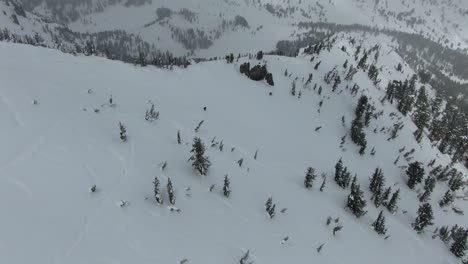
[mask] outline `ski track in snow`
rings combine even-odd
[[[20,115],[12,102],[2,93],[0,93],[0,99],[3,101],[14,118],[17,124],[22,128],[26,127],[26,123],[23,121]]]
[[[11,158],[1,166],[0,167],[0,173],[8,168],[12,167],[26,161],[28,159],[33,156],[33,155],[39,147],[43,144],[44,144],[47,134],[48,133],[58,127],[60,123],[58,122],[57,122],[49,128],[46,133],[40,136],[27,147],[23,150],[21,151]]]
[[[8,178],[7,181],[16,186],[29,196],[32,197],[33,195],[33,191],[29,188],[27,184],[14,178]]]

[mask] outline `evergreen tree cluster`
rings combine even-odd
[[[362,216],[368,212],[365,209],[367,203],[364,197],[364,192],[360,189],[360,185],[354,181],[353,180],[353,184],[351,186],[351,191],[349,195],[348,195],[346,208],[350,209],[353,214],[358,218]]]
[[[410,163],[406,171],[408,178],[407,184],[410,189],[414,189],[415,185],[421,183],[424,177],[424,168],[423,168],[421,163],[416,161],[417,162]]]
[[[344,189],[345,189],[350,186],[349,185],[351,180],[351,174],[348,170],[347,167],[344,166],[343,163],[342,159],[340,158],[338,162],[336,163],[335,168],[335,178],[334,178],[337,185]]]
[[[373,194],[372,199],[376,207],[380,207],[380,206],[384,201],[385,178],[381,169],[377,167],[371,178],[370,179],[370,190]],[[387,195],[387,200],[388,198],[389,192]]]
[[[430,198],[430,196],[434,189],[436,184],[436,180],[434,177],[430,176],[428,176],[425,181],[424,188],[424,193],[419,197],[420,202],[427,202]]]
[[[351,127],[351,138],[354,143],[361,147],[359,151],[360,154],[363,155],[367,146],[367,142],[365,133],[364,133],[363,129],[366,123],[367,116],[366,112],[369,111],[370,107],[367,96],[364,95],[359,98],[358,104],[355,111],[355,118],[352,122]],[[370,113],[368,118],[370,119],[371,113]]]
[[[432,221],[434,218],[432,208],[430,204],[428,203],[423,203],[419,208],[417,213],[418,215],[414,223],[413,222],[413,227],[418,233],[423,232],[426,227],[432,225],[433,225]]]

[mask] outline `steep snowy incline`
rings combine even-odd
[[[413,138],[414,125],[409,118],[402,118],[405,127],[394,141],[387,141],[388,134],[371,132],[376,129],[393,127],[391,112],[397,112],[393,105],[379,103],[385,91],[375,88],[365,72],[359,71],[352,82],[343,81],[335,93],[323,80],[325,73],[351,56],[339,49],[349,43],[344,40],[315,59],[324,61],[316,72],[308,54],[297,58],[265,56],[263,60],[274,77],[275,87],[252,81],[239,73],[239,67],[247,58],[231,64],[221,61],[206,62],[171,71],[148,67],[144,68],[96,57],[74,56],[49,49],[0,42],[0,119],[2,123],[0,134],[0,209],[4,212],[0,218],[0,263],[19,264],[80,263],[178,263],[188,258],[187,264],[237,263],[248,249],[252,263],[264,264],[318,262],[327,264],[346,263],[459,263],[439,239],[431,239],[432,231],[442,225],[464,224],[468,218],[440,209],[438,202],[447,188],[446,183],[438,183],[430,202],[434,208],[435,224],[419,235],[411,228],[419,203],[416,193],[406,188],[403,158],[398,165],[392,164],[401,147],[415,148],[414,159],[426,164],[435,157],[442,166],[448,164],[449,158],[431,147],[426,137],[419,146]],[[357,82],[383,115],[366,128],[370,149],[375,146],[376,154],[359,156],[357,147],[347,138],[343,151],[339,140],[348,133],[359,95],[353,97],[345,87]],[[357,175],[368,202],[366,215],[358,219],[344,209],[349,189],[343,190],[333,182],[334,166],[340,156],[353,174]],[[389,186],[394,190],[402,188],[398,211],[394,216],[370,203],[369,178],[378,165],[382,168]],[[188,162],[192,141],[197,135],[205,143],[212,165],[206,177],[198,176]],[[382,46],[380,63],[388,65],[381,78],[393,79],[408,78],[389,67],[402,61],[390,46]],[[385,240],[370,227],[381,209],[386,213],[389,238]],[[318,176],[311,191],[302,186],[307,166],[315,167]],[[169,211],[166,185],[168,177],[172,180],[175,190],[175,205],[181,212]],[[155,175],[160,179],[165,204],[159,207],[154,200],[153,183]],[[156,122],[147,122],[144,117],[152,101],[160,115]],[[270,195],[276,205],[276,216],[271,220],[263,206]],[[221,194],[225,174],[230,176],[232,193],[228,199]],[[123,143],[119,138],[119,121],[127,127],[128,141]],[[300,99],[290,95],[291,82],[297,77],[297,88],[302,94]],[[313,72],[312,85],[304,88],[302,78],[306,78]],[[319,192],[323,172],[327,176],[325,191]],[[461,199],[454,204],[467,212],[468,206]],[[312,87],[315,82],[324,88],[320,96]],[[334,236],[332,230],[338,224],[344,228]],[[327,216],[340,219],[326,226]],[[88,189],[95,184],[98,189],[92,194]],[[183,144],[176,144],[179,130]],[[204,119],[198,133],[193,129]],[[159,166],[166,161],[168,166],[163,170]],[[319,254],[315,249],[324,243]],[[286,69],[292,76],[283,76]],[[108,104],[111,94],[114,105]],[[223,152],[218,146],[222,139]],[[412,71],[405,67],[406,75]],[[211,142],[219,144],[210,148]],[[341,116],[347,121],[342,125]]]

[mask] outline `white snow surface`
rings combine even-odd
[[[417,234],[411,227],[419,205],[416,192],[408,189],[404,169],[398,167],[407,163],[402,157],[398,165],[393,164],[400,147],[416,148],[414,159],[426,163],[437,157],[437,164],[449,164],[449,158],[432,148],[427,138],[417,145],[412,134],[415,128],[409,117],[404,117],[405,126],[396,140],[387,142],[388,134],[373,133],[374,128],[393,126],[389,113],[398,111],[387,102],[380,104],[385,89],[375,88],[364,72],[358,72],[354,80],[384,114],[367,128],[368,153],[361,157],[348,135],[345,152],[339,148],[340,138],[348,133],[358,97],[353,97],[345,87],[355,83],[343,81],[335,94],[323,80],[323,75],[337,64],[342,73],[345,58],[356,65],[352,56],[340,51],[341,45],[350,45],[343,36],[330,52],[324,50],[316,60],[324,61],[317,72],[308,55],[295,58],[265,56],[264,60],[273,74],[275,86],[252,81],[239,73],[239,64],[247,60],[243,58],[231,65],[223,61],[206,62],[171,71],[149,67],[144,68],[96,57],[74,56],[54,50],[10,43],[0,43],[0,147],[0,210],[0,263],[16,264],[31,263],[41,264],[60,263],[72,264],[177,263],[186,258],[189,264],[238,263],[246,251],[250,249],[250,260],[257,264],[302,263],[348,264],[361,263],[419,263],[423,264],[460,263],[439,239],[431,239],[432,231],[440,225],[467,224],[467,217],[454,214],[450,208],[445,211],[437,205],[447,188],[446,183],[438,183],[430,201],[434,210],[435,222],[424,234]],[[344,208],[349,189],[344,191],[334,183],[334,165],[340,157],[359,181],[368,201],[367,214],[358,219]],[[382,168],[386,178],[386,185],[402,191],[398,212],[392,216],[384,207],[377,209],[370,200],[369,178],[377,166]],[[384,65],[382,85],[386,80],[407,78],[412,72],[404,65],[405,75],[395,72],[394,68],[401,60],[391,46],[371,37],[367,45],[382,44],[380,66]],[[213,166],[206,177],[199,176],[187,161],[194,136],[201,137]],[[370,226],[382,208],[385,212],[389,238],[385,240],[374,232]],[[173,181],[178,212],[169,211],[165,188],[168,176]],[[318,176],[311,191],[302,187],[307,166],[315,167]],[[156,175],[160,179],[165,204],[160,206],[155,203],[152,183]],[[161,117],[153,123],[145,121],[144,114],[151,99]],[[343,228],[336,236],[331,235],[334,224],[326,226],[327,216],[339,217]],[[277,208],[276,217],[270,220],[263,207],[270,195]],[[231,178],[231,196],[227,199],[221,192],[225,173]],[[127,126],[128,141],[124,143],[119,139],[118,121]],[[291,83],[296,76],[300,99],[289,94]],[[225,144],[223,152],[209,146],[213,137]],[[304,90],[302,80],[310,73],[314,74],[312,85]],[[320,192],[321,173],[328,175],[325,192]],[[455,206],[467,211],[467,203],[457,199]],[[314,83],[323,86],[322,95],[311,89]],[[197,134],[193,130],[201,120],[206,120]],[[177,130],[182,135],[183,145],[177,145]],[[115,106],[110,108],[107,100],[112,93]],[[167,160],[167,167],[163,172],[157,165]],[[88,191],[95,183],[98,189],[94,194]],[[368,154],[373,146],[377,152],[374,157]],[[324,100],[320,114],[317,110],[320,100]],[[344,128],[340,122],[343,115],[347,121]],[[242,157],[244,161],[242,168],[236,164]],[[293,75],[289,78],[283,74],[286,69]],[[324,247],[320,253],[315,250],[323,243]],[[258,159],[252,159],[258,148]],[[185,195],[189,186],[191,195]],[[454,165],[466,174],[461,166]]]

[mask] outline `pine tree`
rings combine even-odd
[[[429,199],[429,197],[435,187],[436,183],[436,179],[434,177],[430,176],[428,176],[425,181],[424,190],[425,190],[423,194],[420,198],[420,202],[427,202]]]
[[[407,184],[410,189],[414,189],[415,185],[421,183],[424,177],[424,168],[422,168],[422,164],[421,163],[416,161],[417,162],[410,163],[408,168],[406,171],[407,177],[408,175],[408,180]]]
[[[310,166],[307,170],[304,182],[305,188],[309,189],[313,187],[313,183],[316,177],[315,173],[315,169],[311,167]]]
[[[155,199],[158,204],[163,204],[163,199],[160,192],[160,182],[158,178],[156,176],[155,179],[153,183],[154,185],[154,193]]]
[[[180,130],[178,130],[177,135],[177,143],[180,145],[182,143],[180,134]]]
[[[389,201],[391,190],[392,190],[391,187],[388,187],[385,191],[383,195],[382,196],[382,203],[384,206],[388,206],[387,205]]]
[[[346,207],[350,209],[355,216],[359,218],[359,217],[363,216],[366,212],[365,210],[364,212],[366,205],[366,201],[365,201],[363,192],[360,188],[359,184],[355,184],[354,188],[351,188],[351,192],[348,196],[347,202],[347,206]]]
[[[385,226],[385,222],[386,220],[384,214],[383,216],[383,211],[381,211],[378,216],[376,220],[374,221],[372,225],[375,231],[380,235],[385,235],[387,230]]]
[[[397,205],[399,198],[400,189],[398,189],[392,196],[390,200],[387,205],[387,209],[393,214],[395,213],[398,207]]]
[[[127,141],[126,128],[120,121],[119,123],[120,135],[120,139],[124,142],[126,142]]]
[[[451,236],[451,232],[448,230],[448,226],[442,226],[439,230],[439,238],[445,243],[446,243],[450,240]]]
[[[296,82],[294,81],[292,82],[291,91],[290,92],[292,96],[295,96],[296,94]]]
[[[192,153],[194,154],[189,158],[189,161],[192,161],[192,165],[200,174],[201,175],[206,175],[211,164],[211,163],[206,155],[205,157],[205,146],[202,142],[200,138],[196,137],[194,139],[191,152]]]
[[[369,185],[371,193],[375,193],[379,187],[383,187],[385,185],[385,181],[383,173],[381,169],[377,167],[371,178],[370,179],[370,185]]]
[[[424,203],[419,207],[418,211],[418,215],[414,223],[413,222],[413,227],[418,233],[423,232],[424,228],[430,225],[433,225],[432,220],[434,219],[431,205],[428,203]]]
[[[450,190],[454,192],[458,190],[463,187],[464,183],[463,182],[463,174],[459,173],[454,173],[450,179],[448,183]]]
[[[365,71],[367,68],[367,63],[366,65],[368,57],[367,52],[364,52],[364,54],[360,61],[359,62],[357,68],[359,69],[363,69]]]
[[[445,207],[453,203],[453,202],[455,198],[453,192],[450,190],[448,190],[444,195],[444,197],[439,202],[440,207]]]
[[[174,205],[175,203],[175,197],[172,183],[170,178],[168,178],[167,186],[167,190],[169,198],[169,200],[170,204]]]
[[[335,182],[339,185],[340,181],[341,183],[342,176],[344,169],[342,160],[341,157],[337,163],[336,162],[335,169]]]
[[[368,76],[371,80],[372,80],[374,84],[378,84],[380,81],[378,79],[379,71],[377,67],[373,64],[369,67]]]
[[[468,238],[468,229],[465,229],[461,227],[455,226],[452,229],[452,237],[454,241],[450,248],[450,250],[456,257],[461,258],[465,256],[465,252],[468,248],[467,240]]]
[[[223,192],[224,196],[229,197],[231,192],[230,185],[230,179],[229,179],[227,174],[226,173],[224,180]]]
[[[383,187],[382,183],[379,183],[378,186],[377,186],[372,198],[373,198],[374,205],[378,208],[382,203],[383,197],[382,199],[383,191]]]

